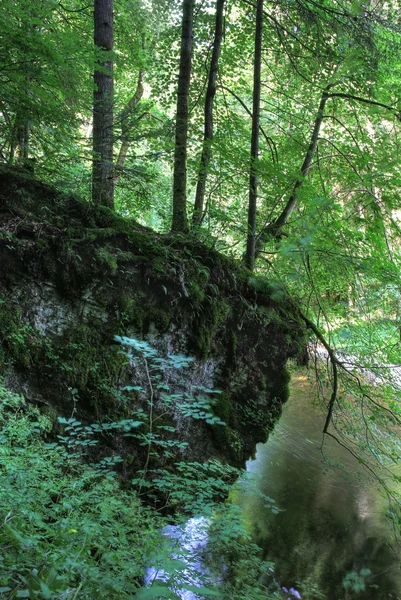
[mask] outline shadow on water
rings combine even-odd
[[[258,446],[256,459],[248,462],[248,470],[259,477],[259,487],[263,493],[275,499],[282,511],[277,516],[264,507],[264,500],[244,491],[239,500],[249,529],[252,533],[255,541],[263,550],[264,558],[276,562],[276,578],[287,588],[293,587],[300,590],[303,600],[397,599],[401,598],[401,586],[399,548],[394,542],[390,526],[384,516],[386,501],[355,459],[332,440],[325,442],[325,454],[328,460],[324,461],[320,449],[324,418],[321,411],[311,405],[310,398],[313,388],[305,376],[293,376],[291,397],[274,432],[266,444]],[[338,463],[345,465],[342,469],[335,467]]]

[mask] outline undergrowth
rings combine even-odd
[[[160,391],[165,410],[180,410],[184,417],[222,423],[213,413],[212,391],[205,388],[194,390],[194,395],[173,394],[160,376],[167,370],[186,367],[191,360],[180,356],[161,358],[144,342],[121,338],[130,360],[137,360],[147,372],[148,388],[137,386],[137,391],[147,397],[148,410],[122,422],[85,425],[72,417],[60,419],[61,431],[58,442],[47,443],[46,438],[51,428],[50,421],[35,407],[0,384],[0,597],[9,600],[16,598],[74,600],[135,598],[139,600],[176,599],[213,597],[236,600],[256,600],[282,597],[280,589],[270,593],[267,583],[274,584],[273,565],[263,561],[247,533],[238,508],[225,501],[238,471],[217,461],[204,463],[179,461],[172,470],[149,468],[149,457],[155,447],[168,452],[156,434],[155,390]],[[90,462],[97,436],[118,429],[134,437],[148,449],[145,463],[129,489],[121,489],[114,467],[122,457],[105,457],[97,463]],[[193,514],[203,522],[203,543],[194,545],[193,538],[186,542],[186,533]],[[170,508],[169,522],[161,514],[163,510],[141,503],[140,495],[163,498],[163,509]],[[140,431],[147,425],[147,436]],[[267,499],[275,512],[274,501]]]

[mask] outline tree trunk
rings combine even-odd
[[[10,153],[9,162],[12,163],[16,155],[17,161],[23,164],[25,160],[29,158],[29,121],[25,118],[21,112],[17,112],[11,136]]]
[[[139,74],[135,93],[122,112],[120,117],[121,119],[121,145],[117,161],[117,167],[121,170],[124,166],[126,157],[131,143],[129,135],[130,131],[130,127],[128,121],[129,117],[138,103],[142,98],[144,89],[143,86],[145,71],[141,70]]]
[[[301,175],[295,182],[292,193],[285,207],[280,215],[274,223],[267,228],[276,237],[280,233],[282,228],[286,223],[297,204],[298,196],[298,192],[309,172],[310,166],[316,150],[320,129],[324,116],[324,108],[329,97],[328,88],[323,92],[320,102],[310,142],[301,169]]]
[[[92,198],[95,203],[114,208],[113,154],[113,62],[111,54],[113,47],[113,0],[94,0],[94,43],[97,48],[106,53],[104,59],[99,62],[100,69],[94,71],[94,82],[95,86],[93,108],[93,161],[92,184]]]
[[[211,157],[211,149],[213,138],[213,103],[216,90],[216,84],[218,69],[218,64],[223,33],[223,12],[225,0],[216,0],[216,10],[215,31],[212,56],[210,66],[208,84],[205,101],[204,114],[204,138],[196,191],[193,219],[193,224],[198,225],[202,222],[205,191],[208,169]]]
[[[187,148],[188,120],[188,101],[191,71],[193,36],[193,22],[194,0],[183,0],[183,7],[182,30],[179,74],[177,98],[176,124],[175,143],[174,173],[173,186],[173,208],[172,231],[177,232],[188,232],[188,224],[186,208],[186,170]]]
[[[259,151],[260,102],[261,82],[261,61],[262,39],[263,17],[263,0],[257,0],[256,15],[255,38],[254,61],[253,107],[252,117],[251,156],[250,170],[249,191],[248,218],[247,243],[245,262],[250,271],[254,269],[255,259],[256,237],[256,220],[258,181],[257,174],[257,162]]]

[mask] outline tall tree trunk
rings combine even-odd
[[[257,162],[259,151],[260,102],[261,82],[261,62],[262,40],[263,18],[263,0],[257,0],[256,15],[255,37],[254,60],[253,108],[252,115],[251,157],[250,168],[249,193],[248,216],[247,244],[245,261],[247,266],[250,270],[254,270],[255,259],[256,237],[256,221],[257,199],[258,184],[257,171]]]
[[[111,55],[113,48],[113,0],[94,0],[94,42],[96,47],[107,53],[104,60],[99,63],[100,70],[94,70],[94,82],[95,86],[93,108],[93,161],[92,184],[92,198],[95,203],[114,208],[113,154],[113,61]]]
[[[186,171],[188,122],[188,101],[191,71],[193,38],[193,22],[194,0],[183,0],[183,9],[182,28],[179,75],[177,99],[175,146],[173,189],[173,208],[172,231],[177,232],[188,232],[188,224],[186,208]]]
[[[218,64],[223,33],[223,12],[225,0],[216,0],[216,12],[215,29],[213,49],[210,66],[208,84],[205,101],[204,114],[204,138],[196,191],[193,219],[193,224],[197,225],[201,223],[203,216],[203,211],[205,191],[208,169],[211,157],[211,149],[213,138],[213,103],[216,91],[216,84],[218,69]]]
[[[299,190],[308,174],[316,149],[320,130],[324,115],[324,110],[326,103],[330,96],[328,92],[329,88],[326,88],[322,94],[309,145],[302,165],[300,171],[300,177],[298,177],[294,185],[293,190],[289,199],[281,214],[274,223],[270,225],[267,229],[272,237],[278,237],[280,234],[283,227],[287,222],[297,203]]]
[[[117,167],[121,170],[124,166],[126,157],[131,143],[129,133],[130,135],[130,127],[128,121],[129,118],[136,106],[142,98],[144,90],[143,83],[145,71],[141,70],[138,77],[136,90],[133,96],[127,104],[120,116],[121,122],[121,145],[117,161]]]
[[[27,118],[23,116],[22,112],[17,112],[11,136],[10,155],[9,162],[12,163],[16,155],[17,161],[23,164],[25,160],[29,158],[29,122]]]
[[[10,156],[10,163],[12,163],[16,154],[17,160],[21,165],[26,165],[29,157],[29,149],[30,127],[28,103],[26,105],[23,101],[22,105],[17,110],[15,117],[14,125],[11,133]],[[29,97],[30,93],[29,87],[30,83],[30,77],[28,73],[25,77],[26,88],[25,86],[25,96]],[[27,35],[31,35],[29,31]],[[27,70],[30,68],[27,65]]]

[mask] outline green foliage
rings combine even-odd
[[[124,347],[131,348],[134,354],[126,353],[129,359],[135,361],[143,361],[146,369],[150,369],[150,374],[154,381],[154,390],[159,391],[162,408],[167,408],[185,418],[190,418],[203,421],[211,425],[224,425],[223,421],[213,413],[213,406],[217,403],[213,395],[221,394],[221,390],[210,389],[203,386],[192,386],[193,392],[171,392],[171,386],[167,383],[169,371],[188,368],[195,359],[181,355],[169,355],[165,358],[160,357],[157,351],[146,342],[131,338],[115,336],[116,341],[120,342]],[[138,387],[137,391],[144,392],[144,388]],[[153,387],[150,381],[151,390],[153,394]]]
[[[355,571],[352,571],[345,576],[343,581],[343,585],[345,589],[349,589],[356,593],[365,591],[366,585],[365,578],[369,576],[371,573],[370,569],[362,569],[359,573]]]
[[[218,326],[226,321],[230,313],[230,307],[227,302],[218,298],[213,298],[208,296],[204,301],[202,305],[200,314],[195,326],[195,345],[200,357],[204,359],[207,357],[211,346],[212,335]]]
[[[265,585],[251,587],[252,576],[271,576],[272,564],[260,561],[258,551],[246,533],[238,509],[230,504],[218,506],[228,495],[240,471],[216,460],[203,463],[181,461],[168,468],[150,469],[148,461],[132,483],[151,500],[171,513],[179,523],[184,515],[198,514],[207,518],[208,554],[219,556],[233,576],[216,585],[209,572],[199,573],[199,555],[185,549],[184,538],[177,539],[178,544],[161,542],[160,532],[163,522],[158,513],[142,505],[133,491],[120,489],[113,469],[123,459],[118,456],[106,456],[96,463],[87,463],[101,436],[117,431],[135,437],[149,448],[148,458],[155,448],[167,457],[172,447],[182,448],[179,440],[167,440],[154,433],[153,427],[166,434],[174,433],[174,427],[157,423],[153,399],[149,400],[149,415],[141,411],[122,421],[85,424],[73,417],[58,419],[61,430],[57,443],[46,443],[43,438],[51,429],[51,423],[39,410],[0,386],[0,521],[1,574],[0,589],[5,598],[57,599],[68,593],[84,598],[180,598],[183,592],[194,591],[198,597],[217,597],[257,599],[259,593],[268,593]],[[174,354],[163,359],[147,342],[129,338],[118,338],[125,348],[130,348],[129,357],[145,367],[150,375],[149,384],[162,393],[163,408],[178,410],[185,417],[223,425],[210,412],[212,395],[220,391],[198,386],[194,388],[194,395],[172,394],[160,376],[191,366],[192,358]],[[149,586],[141,588],[146,567],[153,564],[160,572]],[[141,386],[127,386],[125,391],[146,392]],[[148,419],[148,433],[140,434]],[[75,388],[71,393],[79,402]],[[266,497],[275,511],[274,501]]]
[[[262,597],[273,598],[266,586],[274,581],[272,563],[261,560],[259,548],[253,544],[245,529],[240,509],[229,502],[223,503],[232,491],[234,482],[238,479],[237,488],[243,485],[262,496],[266,507],[276,514],[280,511],[274,500],[260,492],[255,480],[242,476],[239,470],[216,460],[210,460],[204,463],[183,461],[173,463],[166,468],[149,468],[149,460],[156,450],[160,459],[171,456],[170,451],[173,447],[181,449],[185,446],[176,439],[164,440],[153,431],[157,429],[173,434],[176,428],[166,425],[156,426],[158,418],[155,408],[158,402],[154,396],[154,390],[160,391],[161,410],[171,409],[183,417],[203,421],[208,424],[224,427],[224,423],[210,412],[212,405],[212,395],[222,392],[200,386],[193,386],[193,393],[172,393],[166,381],[172,378],[172,371],[190,367],[193,359],[180,355],[172,355],[162,358],[148,342],[130,338],[116,336],[116,340],[124,346],[131,361],[145,368],[148,378],[148,390],[140,386],[128,386],[142,394],[147,394],[149,411],[148,434],[129,433],[149,448],[144,468],[138,471],[132,483],[143,494],[158,507],[174,515],[175,522],[180,523],[185,515],[189,516],[194,514],[205,519],[203,533],[197,532],[198,537],[203,535],[207,541],[204,555],[192,550],[186,551],[184,529],[178,528],[180,545],[174,549],[175,558],[171,565],[164,555],[153,558],[152,564],[157,565],[156,575],[151,586],[140,592],[138,598],[179,598],[181,590],[194,591],[198,597],[210,596],[256,600]],[[199,561],[208,566],[209,558],[215,565],[210,574],[203,568],[199,569]],[[221,578],[221,573],[225,573],[222,581],[216,585],[213,580]],[[191,548],[194,542],[191,537],[188,543]],[[161,570],[159,578],[157,569]]]
[[[247,280],[256,305],[261,294],[280,307],[279,316],[259,310],[260,327],[268,327],[275,320],[290,330],[291,317],[284,308],[288,297],[296,298],[303,310],[326,334],[347,369],[341,371],[341,393],[336,404],[335,430],[351,449],[356,442],[361,462],[394,465],[399,461],[398,438],[400,410],[399,382],[392,366],[400,363],[400,219],[397,209],[401,182],[399,106],[401,76],[399,10],[396,2],[379,3],[365,10],[361,3],[338,0],[287,2],[279,1],[265,8],[263,49],[261,126],[264,133],[256,167],[259,183],[257,226],[259,249],[256,274]],[[1,5],[0,110],[0,159],[25,173],[25,191],[12,186],[1,192],[4,205],[13,197],[12,214],[0,237],[10,254],[38,253],[44,271],[70,299],[80,298],[87,274],[74,233],[78,221],[93,229],[84,236],[94,242],[94,256],[98,273],[117,272],[123,264],[153,258],[155,272],[162,274],[168,263],[178,262],[146,230],[140,231],[108,211],[96,211],[70,197],[62,199],[43,187],[37,223],[31,222],[36,196],[27,191],[33,174],[64,189],[90,195],[92,70],[97,56],[92,43],[91,6],[72,0],[40,2],[4,0]],[[127,119],[129,148],[124,166],[116,170],[116,205],[123,216],[133,217],[164,233],[170,225],[175,89],[180,33],[178,8],[162,0],[143,3],[115,1],[115,155],[120,151],[123,135],[122,115],[133,96],[139,72],[145,72],[145,93]],[[242,257],[246,232],[246,199],[248,188],[250,116],[252,101],[253,6],[247,2],[227,6],[214,115],[216,126],[207,186],[204,221],[195,234],[232,257]],[[236,431],[225,426],[233,416],[229,397],[203,390],[174,391],[168,377],[188,361],[183,357],[159,358],[145,346],[130,345],[143,373],[148,369],[149,382],[127,391],[146,407],[127,418],[125,435],[133,436],[147,453],[139,487],[147,486],[159,460],[175,461],[186,447],[176,436],[174,415],[213,427],[215,438],[232,446],[240,457],[245,451]],[[68,385],[101,413],[104,407],[124,408],[124,391],[114,389],[125,356],[111,350],[106,359],[101,352],[102,324],[81,325],[64,339],[65,347],[59,352],[28,323],[17,307],[0,304],[0,364],[26,370],[39,363],[47,376],[62,372]],[[188,165],[188,205],[193,202],[203,128],[202,104],[213,30],[213,13],[210,1],[198,8],[195,30],[191,89]],[[214,332],[231,317],[229,305],[219,297],[218,275],[210,284],[210,254],[203,268],[189,267],[181,286],[194,311],[194,348],[203,360],[209,355]],[[160,332],[169,328],[171,314],[122,293],[116,303],[122,330],[128,324],[142,334],[152,322]],[[73,455],[93,446],[100,429],[69,419],[60,438]],[[331,93],[308,174],[303,171],[323,89]],[[266,429],[259,397],[245,400],[239,412],[246,426]],[[135,242],[139,251],[135,257],[97,244],[116,236]],[[295,191],[296,204],[279,237],[269,236],[270,229]],[[176,506],[190,506],[186,491],[163,470],[164,493],[174,484],[183,497],[173,499]],[[51,238],[61,240],[61,260],[48,252]],[[36,242],[24,245],[20,236],[27,224]],[[287,382],[282,380],[278,400],[287,398]],[[239,296],[235,273],[230,284],[234,295]],[[12,284],[12,261],[4,280]],[[358,575],[343,581],[360,586]],[[203,472],[199,485],[201,490],[208,476]],[[181,476],[193,481],[191,470]],[[169,593],[159,585],[160,598]],[[232,353],[234,361],[236,342],[232,339]]]
[[[151,480],[150,485],[156,493],[159,498],[161,493],[165,501],[164,506],[178,512],[190,514],[207,514],[214,506],[216,502],[224,500],[228,495],[233,483],[239,474],[239,470],[214,460],[203,463],[195,462],[181,462],[174,464],[174,470],[156,469],[149,472]],[[133,483],[140,483],[140,479]]]
[[[156,516],[140,504],[134,492],[121,490],[110,469],[100,469],[81,462],[73,455],[66,453],[62,446],[46,444],[40,436],[49,429],[49,422],[37,409],[28,405],[19,397],[0,387],[0,500],[0,544],[1,550],[0,587],[3,598],[57,599],[69,593],[81,598],[133,598],[138,588],[150,554],[159,543],[158,529],[161,525]],[[70,419],[70,426],[76,436],[80,424]]]

